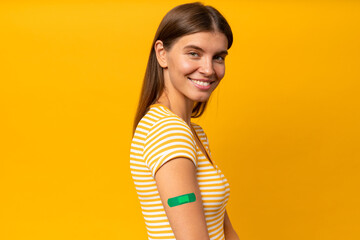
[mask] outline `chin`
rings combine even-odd
[[[210,96],[203,96],[193,99],[194,102],[204,102],[208,101]]]

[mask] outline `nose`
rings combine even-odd
[[[203,58],[202,62],[201,60],[201,65],[199,69],[200,72],[206,76],[209,77],[213,75],[215,71],[214,70],[212,59],[207,58]]]

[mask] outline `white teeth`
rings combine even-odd
[[[199,85],[204,86],[208,86],[211,84],[208,82],[199,81],[191,79],[189,79]]]

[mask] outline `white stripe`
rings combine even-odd
[[[217,184],[221,184],[224,182],[217,180],[219,181],[213,181],[199,182],[200,187],[202,185],[206,186],[204,185]]]
[[[143,121],[152,125],[156,122],[150,120],[146,118],[142,118],[142,122]],[[149,127],[151,127],[150,125]]]
[[[151,197],[139,197],[140,200],[144,200],[157,199],[160,197],[158,196],[153,196]]]
[[[146,133],[148,132],[148,130],[141,128],[138,126],[135,131],[138,131]]]
[[[143,161],[138,161],[131,159],[130,158],[130,163],[133,164],[143,165],[146,166]]]
[[[203,202],[204,201],[211,200],[224,200],[222,199],[226,198],[226,194],[225,196],[217,197],[202,197]],[[208,203],[211,204],[216,204],[214,203]]]
[[[137,138],[133,138],[133,142],[137,142],[143,144],[144,144],[145,141]]]
[[[142,192],[137,192],[139,196],[143,196],[150,195],[158,194],[158,191],[154,191],[150,192],[144,192],[146,193]]]
[[[142,148],[143,148],[143,145],[140,145],[133,143],[132,142],[131,147]]]
[[[138,175],[149,176],[150,178],[151,174],[148,172],[142,172],[136,171],[132,171],[130,172],[134,175]]]
[[[153,217],[149,218],[144,216],[144,218],[147,222],[148,223],[152,221],[155,221],[168,220],[166,216],[164,217]]]
[[[142,191],[147,190],[153,190],[158,188],[156,186],[146,187],[139,187],[137,186],[147,185],[151,185],[148,183],[135,182],[136,187],[135,185],[136,190]]]
[[[157,118],[151,115],[152,114],[147,114],[146,117],[152,119],[156,121],[160,119],[158,118]],[[155,115],[155,114],[154,113],[154,115]]]
[[[170,231],[171,229],[171,227],[161,228],[152,228],[146,227],[148,231],[158,232],[165,231]]]
[[[203,177],[199,177],[196,179],[201,180],[214,179],[216,179],[220,177],[218,175],[216,176]]]
[[[153,201],[149,202],[140,202],[141,204],[146,205],[153,205],[162,204],[162,202],[160,201]]]
[[[142,152],[144,151],[137,150],[133,150],[135,149],[131,148],[130,152],[140,154],[144,153]]]
[[[146,119],[141,119],[143,120],[139,122],[138,125],[139,126],[141,126],[149,129],[151,126],[147,124],[146,124],[142,122]]]
[[[150,170],[148,168],[144,167],[140,167],[131,165],[130,168],[130,169],[143,170]]]
[[[153,108],[150,108],[152,109],[148,112],[149,113],[145,115],[153,115],[158,117],[161,118],[165,117],[167,115],[162,114],[164,113],[159,114],[159,111],[157,109]]]
[[[150,216],[164,214],[166,213],[164,211],[152,212],[148,212],[142,211],[143,215]]]
[[[134,136],[139,137],[144,139],[146,136],[142,134],[140,134],[136,132],[135,132]]]
[[[213,174],[219,176],[217,172],[218,171],[213,170],[211,171],[201,172],[197,172],[198,177],[200,175]]]
[[[219,187],[220,188],[211,188],[214,190],[221,190],[219,191],[203,192],[202,191],[202,195],[206,196],[207,195],[222,195],[222,196],[226,194],[226,192],[224,191],[220,191],[223,189]],[[206,189],[200,188],[200,190],[204,190]]]
[[[138,159],[142,159],[140,160],[144,159],[140,156],[132,155],[131,153],[130,158]]]
[[[199,167],[196,169],[201,170],[214,169],[214,167],[212,166],[207,166],[205,167]]]
[[[151,181],[154,179],[150,176],[146,177],[142,177],[141,175],[141,177],[137,177],[133,176],[133,179],[136,180],[144,180]]]

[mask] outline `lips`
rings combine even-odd
[[[188,77],[188,78],[194,85],[196,87],[202,90],[207,90],[211,88],[211,84],[216,81],[205,80],[201,79],[201,80],[196,79],[192,79]]]
[[[206,79],[193,79],[188,77],[189,80],[196,84],[201,86],[206,87],[216,81],[214,81]]]

